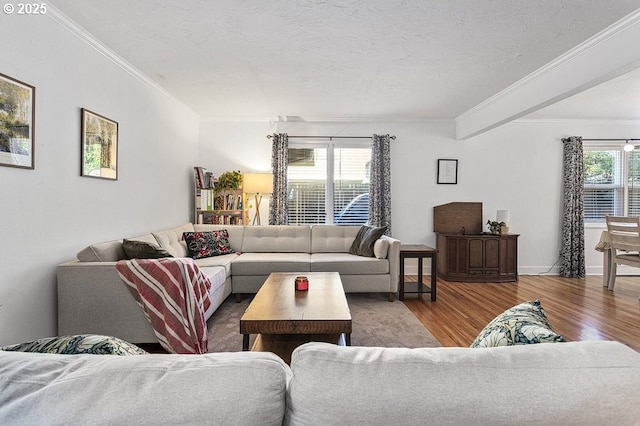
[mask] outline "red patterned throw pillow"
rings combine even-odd
[[[189,256],[195,259],[203,258],[227,254],[234,253],[234,250],[230,247],[228,230],[223,229],[222,230],[199,232],[184,232],[183,237],[186,243]]]

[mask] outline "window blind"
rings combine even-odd
[[[603,222],[606,215],[622,215],[624,211],[624,199],[625,189],[624,180],[625,170],[624,155],[622,149],[591,147],[586,146],[584,152],[584,172],[585,176],[584,187],[584,209],[586,222]]]
[[[289,162],[287,171],[288,193],[289,223],[293,225],[334,223],[339,224],[365,224],[368,220],[369,170],[371,150],[368,144],[364,146],[342,146],[337,143],[331,143],[323,146],[307,147],[289,147]]]

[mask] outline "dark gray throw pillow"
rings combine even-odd
[[[386,232],[386,227],[373,227],[366,225],[362,225],[349,250],[349,253],[361,256],[370,257],[374,257],[374,243]]]
[[[131,240],[124,239],[122,245],[124,251],[128,259],[155,259],[159,258],[174,257],[168,252],[159,246],[143,241]]]

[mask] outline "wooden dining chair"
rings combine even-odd
[[[608,236],[611,246],[611,263],[610,267],[608,289],[613,291],[617,272],[617,265],[621,264],[640,268],[640,217],[631,217],[607,216],[606,220]]]

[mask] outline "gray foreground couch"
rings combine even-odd
[[[199,267],[213,282],[210,293],[211,309],[204,315],[207,320],[230,294],[256,293],[271,272],[339,272],[346,292],[387,292],[391,301],[398,289],[400,241],[386,236],[379,239],[374,246],[375,257],[364,257],[347,253],[361,227],[328,225],[302,226],[281,226],[195,225],[189,223],[179,227],[129,238],[159,245],[175,257],[187,257],[187,248],[182,238],[183,232],[228,229],[230,246],[236,253],[195,260]],[[91,244],[79,252],[76,260],[57,266],[58,316],[58,335],[95,334],[114,336],[133,343],[153,343],[158,341],[142,311],[117,273],[115,263],[125,257],[121,239]]]
[[[0,352],[0,425],[28,424],[277,425],[447,425],[546,424],[569,425],[639,424],[640,420],[640,354],[617,342],[568,342],[489,348],[430,348],[416,349],[392,348],[342,347],[321,343],[304,344],[293,353],[291,368],[271,353],[245,352],[196,355],[59,355],[7,352]]]

